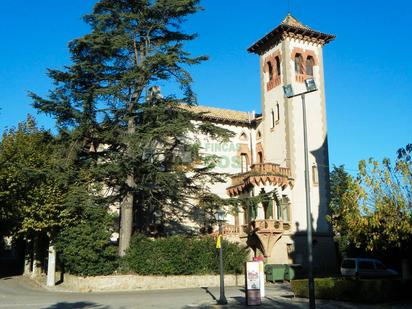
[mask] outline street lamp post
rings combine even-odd
[[[305,103],[305,95],[312,92],[316,91],[317,89],[314,79],[306,79],[305,83],[307,91],[296,94],[293,91],[291,83],[283,87],[285,96],[288,98],[292,98],[294,97],[301,96],[302,104],[303,124],[304,150],[305,172],[305,180],[306,202],[307,236],[308,258],[308,278],[309,300],[309,309],[316,309],[315,298],[314,284],[313,271],[313,264],[312,241],[312,222],[311,213],[310,194],[309,171],[308,149],[307,132],[306,108]]]
[[[223,223],[225,220],[225,212],[222,210],[218,210],[215,214],[215,218],[218,224],[219,228],[219,235],[220,239],[219,244],[220,242],[219,251],[219,259],[220,279],[220,296],[218,302],[218,304],[224,305],[227,304],[227,300],[225,296],[224,283],[224,275],[222,247],[222,241],[223,227]]]

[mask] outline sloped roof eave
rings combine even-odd
[[[246,50],[251,53],[261,54],[264,49],[269,41],[276,37],[280,38],[281,34],[289,32],[308,36],[316,38],[322,40],[326,44],[335,39],[335,35],[328,34],[313,30],[309,28],[296,27],[290,25],[282,24],[280,25],[257,41]]]

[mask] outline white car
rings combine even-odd
[[[388,269],[381,261],[375,259],[359,258],[346,258],[342,260],[341,268],[341,272],[342,276],[346,277],[367,278],[378,278],[393,277],[400,276],[398,272],[392,269]]]

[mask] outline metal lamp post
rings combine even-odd
[[[224,281],[224,275],[223,260],[222,247],[222,243],[223,225],[222,227],[224,220],[225,222],[225,212],[222,210],[218,210],[215,214],[215,218],[218,224],[219,228],[220,245],[219,248],[219,259],[220,279],[220,296],[218,302],[218,304],[224,305],[228,303],[226,297],[225,298]]]
[[[305,95],[312,92],[317,91],[316,82],[312,78],[305,80],[306,91],[296,94],[294,92],[291,84],[285,85],[283,88],[285,97],[290,98],[301,96],[302,102],[303,125],[304,145],[305,176],[306,205],[307,227],[307,236],[308,258],[308,278],[309,300],[309,308],[314,309],[316,308],[315,299],[314,283],[313,272],[313,264],[312,241],[312,226],[311,213],[310,194],[309,171],[308,149],[307,132],[306,108],[305,103]]]

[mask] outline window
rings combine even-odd
[[[263,205],[264,211],[264,215],[265,219],[271,219],[272,215],[272,204],[269,202],[264,202]]]
[[[281,204],[277,204],[276,207],[276,216],[277,220],[282,220],[282,217]]]
[[[294,261],[293,260],[294,255],[295,251],[294,245],[292,244],[286,244],[286,247],[288,256],[288,260],[289,264],[293,264]]]
[[[301,54],[299,53],[297,53],[295,57],[295,72],[298,74],[302,74],[304,73],[303,68],[303,58]]]
[[[267,219],[272,219],[273,217],[273,201],[270,197],[266,196],[265,195],[265,190],[262,188],[260,191],[259,195],[262,196],[262,204],[264,212],[264,218]]]
[[[279,121],[280,119],[280,107],[278,102],[276,105],[276,121]]]
[[[289,201],[287,197],[285,196],[283,196],[281,202],[280,201],[281,207],[281,217],[283,221],[288,222],[290,221],[289,210]]]
[[[278,56],[277,57],[276,55],[275,60],[277,75],[280,76],[281,74],[280,60]]]
[[[271,128],[274,128],[275,126],[275,114],[272,108],[271,113]]]
[[[319,184],[318,169],[316,165],[314,164],[312,167],[312,181],[314,185],[318,185]]]
[[[247,140],[247,136],[245,132],[242,132],[240,136],[240,140],[246,141]]]
[[[355,261],[356,260],[344,259],[341,266],[342,268],[355,269],[356,266]]]
[[[269,60],[267,63],[268,66],[269,80],[272,80],[273,78],[273,67],[271,62]]]
[[[306,75],[312,77],[313,77],[314,58],[312,56],[308,56],[306,60]]]
[[[260,129],[257,133],[257,139],[260,139],[262,135]]]
[[[366,270],[372,270],[374,269],[374,265],[372,261],[359,261],[358,264],[359,269]]]
[[[248,158],[247,154],[243,153],[240,155],[241,167],[241,173],[247,172],[248,168]]]
[[[263,163],[263,154],[260,150],[258,153],[258,163]]]

